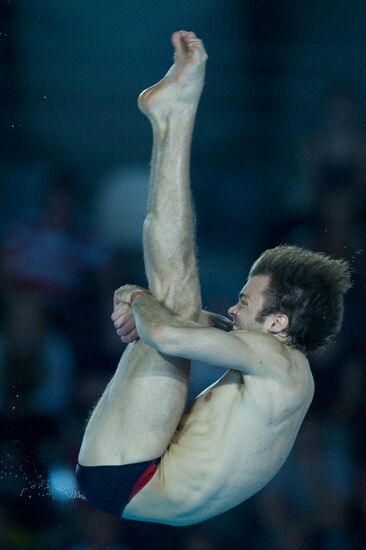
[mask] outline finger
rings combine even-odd
[[[133,333],[137,335],[137,331],[135,327],[132,328],[132,329],[128,331],[124,331],[123,329],[120,329],[116,331],[119,336],[122,337],[129,337]]]
[[[115,325],[117,329],[117,334],[121,335],[125,335],[135,329],[135,325],[133,321],[132,319],[132,321],[128,321],[122,325],[117,327],[115,322]]]
[[[122,302],[124,303],[118,304],[120,305],[115,306],[114,310],[111,316],[112,320],[114,320],[121,316],[121,315],[126,313],[131,310],[130,306],[126,303]]]
[[[129,341],[131,342],[135,341],[140,338],[139,337],[136,329],[133,329],[128,335]]]
[[[133,318],[133,314],[131,308],[123,308],[117,310],[111,315],[111,319],[113,320],[117,320],[123,318],[127,319],[131,319]]]
[[[115,307],[121,304],[126,303],[125,296],[126,298],[126,292],[125,290],[114,294],[113,301]]]
[[[114,311],[120,308],[123,308],[128,309],[130,307],[128,303],[125,301],[120,301],[122,300],[118,301],[119,302],[114,301],[114,308],[113,306]]]
[[[125,343],[130,343],[137,340],[138,339],[138,335],[136,330],[132,330],[128,335],[122,336],[120,337],[122,342]]]
[[[131,316],[124,313],[121,314],[121,315],[112,319],[113,322],[116,328],[120,326],[126,322],[127,321],[131,319]]]
[[[115,318],[114,321],[114,325],[117,329],[128,322],[133,322],[134,324],[134,320],[132,315],[128,313],[122,313],[120,316]]]

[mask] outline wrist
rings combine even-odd
[[[150,291],[146,289],[139,289],[133,292],[132,293],[130,299],[130,303],[132,306],[133,301],[137,296],[148,295],[152,295]]]

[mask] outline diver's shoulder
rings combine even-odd
[[[311,370],[309,361],[306,355],[302,351],[290,346],[285,345],[286,350],[289,360],[289,375],[297,391],[303,394],[304,400],[311,402],[313,398],[315,388],[314,379]]]

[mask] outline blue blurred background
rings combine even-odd
[[[224,0],[197,0],[193,3],[174,0],[76,1],[48,0],[0,0],[0,287],[0,534],[1,550],[241,549],[320,550],[362,548],[365,537],[366,494],[365,441],[365,321],[366,143],[365,120],[366,92],[366,3],[356,1]],[[344,329],[327,351],[310,357],[317,389],[314,401],[288,461],[272,482],[255,497],[221,516],[195,526],[180,528],[117,520],[90,507],[76,491],[73,469],[87,416],[113,373],[123,348],[110,323],[113,290],[125,282],[145,284],[141,251],[141,225],[144,216],[151,140],[149,123],[136,108],[137,93],[162,77],[172,61],[170,33],[181,28],[196,31],[204,40],[209,55],[206,86],[200,105],[194,137],[191,172],[198,219],[198,246],[204,307],[223,314],[234,302],[251,264],[262,250],[285,241],[325,252],[352,262],[354,287],[347,297]],[[190,398],[218,377],[222,371],[205,365],[194,365]]]

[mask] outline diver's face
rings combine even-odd
[[[228,312],[234,322],[234,330],[246,329],[259,330],[263,332],[267,332],[266,320],[260,323],[256,320],[264,305],[265,299],[264,291],[268,286],[271,278],[267,275],[256,275],[248,280],[246,284],[240,292],[238,303],[229,308]]]

